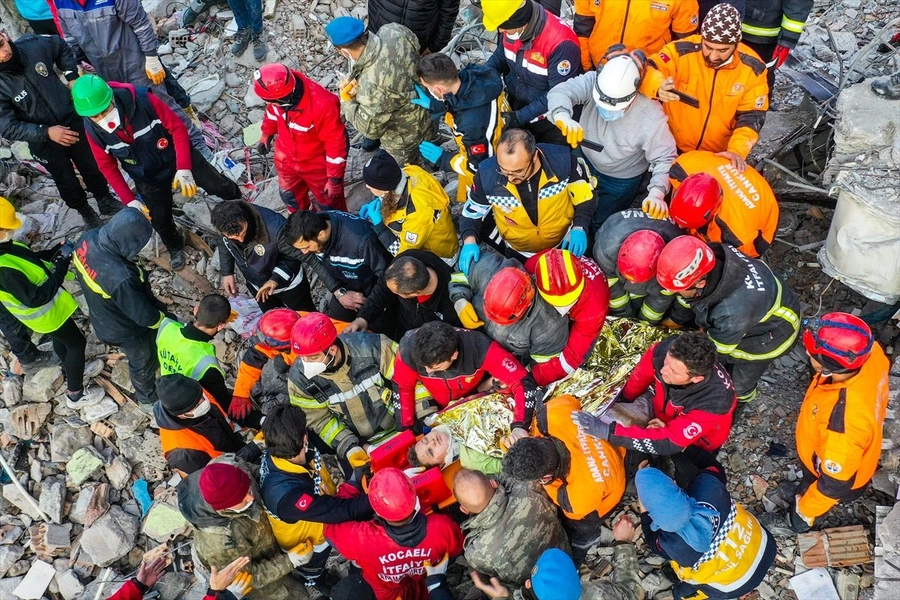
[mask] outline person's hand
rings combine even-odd
[[[331,202],[332,206],[337,206],[341,205],[344,198],[344,183],[343,179],[337,178],[329,178],[324,190],[325,194]]]
[[[224,591],[234,581],[237,576],[250,562],[250,557],[243,556],[236,559],[220,570],[214,566],[210,566],[209,588],[215,591]]]
[[[444,152],[441,147],[431,142],[424,141],[419,144],[419,151],[424,158],[435,165],[439,165],[441,161]]]
[[[172,187],[172,191],[179,189],[182,195],[188,198],[192,198],[196,193],[198,188],[191,171],[186,169],[181,169],[176,171]]]
[[[649,216],[654,219],[660,220],[668,218],[669,214],[669,210],[664,198],[665,194],[663,190],[656,187],[648,189],[648,195],[643,201],[641,205],[641,210]]]
[[[356,80],[342,82],[340,89],[340,100],[343,102],[348,102],[353,100],[356,98],[358,87],[358,81]]]
[[[575,256],[582,257],[587,249],[587,234],[581,227],[573,227],[565,237],[561,245],[561,249],[570,251]]]
[[[267,282],[260,287],[255,296],[256,302],[266,302],[269,298],[274,292],[278,285],[276,281],[272,280],[268,280]]]
[[[150,221],[150,215],[149,210],[145,204],[138,198],[131,201],[127,203],[128,207],[136,209],[142,212],[143,215]]]
[[[79,134],[75,131],[67,127],[60,125],[50,126],[48,130],[48,136],[51,141],[66,147],[75,144],[79,139]]]
[[[357,311],[365,304],[365,296],[359,292],[353,291],[346,291],[344,294],[337,298],[339,303],[348,310]]]
[[[265,155],[269,152],[270,148],[271,137],[262,137],[256,147],[257,153],[261,155]]]
[[[234,275],[226,275],[221,277],[221,287],[225,294],[231,297],[237,295],[238,292],[236,284]]]
[[[370,457],[360,446],[354,446],[347,451],[346,458],[352,468],[355,469],[364,466],[370,462]]]
[[[665,102],[675,101],[679,100],[679,96],[671,92],[675,87],[674,79],[670,77],[661,83],[657,93],[657,97],[660,101]]]
[[[240,420],[246,418],[252,409],[251,399],[249,397],[233,396],[229,405],[228,414],[232,419]]]
[[[527,431],[521,428],[516,428],[512,429],[510,435],[506,436],[501,440],[503,444],[507,449],[513,446],[515,443],[521,439],[529,437],[529,435]]]
[[[777,44],[773,53],[771,62],[767,64],[767,67],[777,70],[784,64],[790,53],[791,49],[780,44]]]
[[[646,428],[648,429],[665,428],[666,424],[658,418],[653,418],[647,423]]]
[[[440,575],[446,575],[449,564],[449,555],[445,553],[441,561],[434,565],[428,560],[423,561],[423,566],[425,569],[427,576]]]
[[[226,589],[229,592],[238,600],[240,600],[252,591],[251,582],[252,584],[252,575],[246,572],[242,572],[237,575],[234,580]]]
[[[478,589],[492,599],[503,598],[508,598],[510,595],[509,590],[501,584],[499,580],[495,577],[491,577],[489,583],[484,582],[476,571],[471,571],[470,576],[476,588]]]
[[[344,328],[343,333],[348,333],[366,331],[368,327],[368,321],[363,318],[358,317],[349,324]]]
[[[635,526],[629,517],[623,512],[613,526],[613,536],[616,541],[627,542],[633,541],[635,530]]]
[[[576,121],[567,113],[559,111],[559,116],[554,117],[554,123],[566,138],[567,141],[572,148],[576,148],[580,142],[584,140],[584,131],[581,125]]]
[[[290,561],[295,568],[302,566],[308,563],[314,554],[314,547],[309,541],[304,541],[288,551],[288,557]]]
[[[522,125],[518,119],[514,111],[500,113],[504,122],[504,128],[508,129],[520,127]]]
[[[381,199],[376,198],[360,207],[359,217],[363,219],[368,220],[373,223],[373,225],[384,222],[380,213],[381,209]]]
[[[469,241],[474,239],[469,236],[460,250],[458,265],[461,271],[467,276],[469,275],[469,271],[473,263],[477,262],[480,257],[480,249],[477,241]]]
[[[147,56],[145,59],[145,73],[154,85],[158,85],[162,83],[165,77],[166,72],[158,56]]]
[[[572,413],[571,418],[574,424],[588,435],[595,438],[604,440],[608,439],[610,426],[600,418],[583,411],[576,411]]]
[[[417,97],[409,101],[414,105],[418,106],[430,112],[431,102],[431,98],[427,91],[423,87],[418,84],[415,84],[415,89]]]
[[[724,151],[715,154],[715,156],[721,157],[729,159],[732,165],[738,172],[743,173],[747,167],[745,159],[738,154],[733,152],[728,151]]]
[[[161,578],[165,571],[166,566],[166,559],[161,557],[156,559],[151,562],[142,562],[139,569],[136,579],[147,588],[151,588]]]
[[[460,298],[454,302],[454,307],[462,325],[467,329],[477,329],[485,324],[478,316],[472,303],[467,300]]]

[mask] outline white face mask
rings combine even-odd
[[[253,505],[253,501],[251,501],[244,506],[238,509],[228,509],[232,512],[237,513],[242,513],[246,511],[252,507]]]
[[[116,106],[112,111],[103,118],[98,124],[107,132],[112,133],[121,126],[121,121],[118,109]]]
[[[311,379],[316,376],[324,373],[333,361],[333,356],[329,356],[327,362],[308,362],[302,359],[301,360],[303,367],[303,371],[304,375],[307,379]]]
[[[566,316],[574,305],[575,304],[574,302],[570,304],[565,306],[560,307],[558,306],[554,306],[555,310],[562,316]]]
[[[211,408],[211,404],[209,400],[204,397],[196,407],[191,411],[182,415],[183,418],[198,418],[207,414]]]
[[[513,41],[517,41],[521,38],[523,31],[518,31],[514,33],[507,33],[506,36],[508,40]]]

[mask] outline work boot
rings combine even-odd
[[[30,375],[35,373],[44,368],[56,365],[60,362],[54,352],[50,351],[39,351],[34,360],[31,360],[26,363],[20,360],[20,365],[24,373]]]
[[[792,536],[798,533],[806,533],[812,528],[793,510],[789,510],[784,512],[767,512],[757,517],[758,521],[772,533],[781,536]]]
[[[82,218],[84,222],[86,230],[97,228],[102,226],[102,222],[97,214],[89,205],[85,204],[83,208],[76,209],[79,214]]]
[[[262,33],[251,33],[251,40],[253,47],[254,59],[259,62],[263,62],[266,57],[268,51],[268,47]]]
[[[177,250],[169,250],[169,254],[170,264],[173,271],[179,271],[186,267],[186,262],[185,255],[183,249]]]
[[[238,30],[234,37],[234,42],[231,48],[231,52],[234,56],[239,57],[245,52],[248,47],[250,42],[251,30],[248,28],[244,29]]]
[[[110,216],[114,215],[122,209],[123,207],[122,203],[117,200],[110,195],[95,198],[99,209],[102,215]]]
[[[97,386],[91,386],[79,390],[66,392],[66,406],[73,410],[79,410],[83,408],[97,404],[102,401],[105,395],[105,391],[101,388]]]
[[[872,91],[877,95],[889,100],[896,100],[900,99],[900,71],[896,71],[892,76],[875,79],[871,84]]]

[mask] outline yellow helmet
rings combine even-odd
[[[506,21],[520,8],[525,4],[526,0],[486,0],[482,2],[483,18],[483,24],[486,30],[491,31],[497,30],[500,25]]]
[[[4,197],[0,196],[0,229],[12,230],[19,229],[22,225],[22,223],[17,216],[14,206]]]

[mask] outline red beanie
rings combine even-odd
[[[250,478],[244,471],[232,465],[221,463],[214,463],[206,466],[201,473],[199,480],[200,491],[203,498],[215,511],[232,508],[242,502],[250,488]]]

